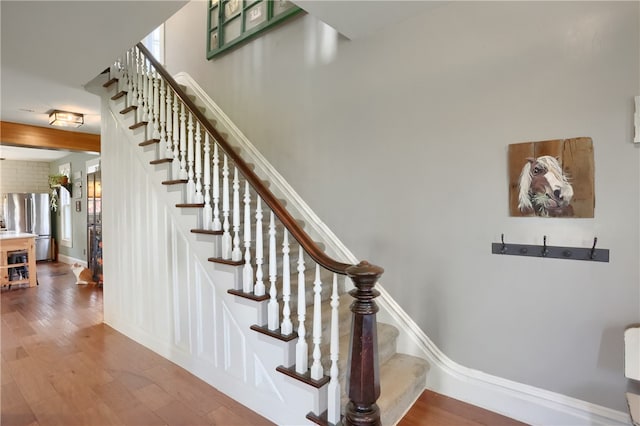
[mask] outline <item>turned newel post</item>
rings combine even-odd
[[[376,403],[380,392],[376,315],[378,308],[373,299],[379,295],[378,291],[373,288],[384,270],[379,267],[363,261],[346,269],[347,274],[357,287],[349,293],[356,299],[350,307],[352,314],[352,324],[347,376],[347,389],[349,400],[346,409],[344,421],[345,425],[380,425],[380,411]]]

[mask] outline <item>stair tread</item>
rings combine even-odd
[[[184,208],[200,208],[204,207],[204,203],[180,203],[175,205],[177,206],[175,207]]]
[[[131,130],[134,130],[141,127],[145,126],[149,123],[146,121],[141,121],[129,126],[130,131]]]
[[[150,145],[161,142],[160,141],[160,139],[154,138],[143,141],[137,145],[141,146],[144,146]]]
[[[174,160],[171,158],[161,158],[163,159],[158,159],[150,161],[150,164],[155,165],[167,163],[170,163]]]
[[[111,97],[111,100],[116,100],[126,95],[127,93],[127,91],[122,90],[120,91]]]
[[[426,387],[426,376],[429,369],[429,365],[427,361],[421,358],[401,353],[397,353],[385,362],[380,364],[380,378],[381,394],[377,402],[378,407],[380,408],[382,424],[395,424],[404,414]]]
[[[132,111],[137,110],[138,107],[136,105],[133,105],[129,106],[120,111],[120,114],[124,115],[125,114]]]
[[[118,82],[118,78],[111,78],[102,85],[102,86],[106,88],[117,82]]]

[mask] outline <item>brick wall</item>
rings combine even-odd
[[[14,160],[4,160],[0,162],[0,193],[27,192],[49,192],[48,180],[49,170],[49,162],[22,161]]]
[[[51,191],[48,185],[49,168],[50,166],[48,162],[21,161],[15,160],[2,160],[0,163],[0,194],[9,193],[42,193]],[[0,196],[0,219],[4,220],[4,213],[3,198]]]

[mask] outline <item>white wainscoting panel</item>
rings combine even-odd
[[[248,328],[257,321],[259,309],[255,302],[243,302],[227,293],[239,276],[227,266],[219,267],[206,260],[212,255],[213,243],[189,232],[198,226],[198,216],[190,209],[177,209],[175,204],[183,201],[181,192],[169,189],[160,182],[171,178],[167,168],[150,165],[149,161],[155,158],[153,150],[138,147],[142,134],[136,139],[118,112],[124,107],[103,96],[102,136],[104,298],[104,321],[108,325],[184,368],[216,388],[278,424],[285,425],[306,424],[305,415],[314,407],[314,390],[303,389],[289,378],[275,371],[276,367],[285,362],[287,351],[280,342],[272,343]]]
[[[243,331],[238,325],[228,307],[227,304],[223,303],[224,346],[224,368],[229,374],[245,382],[247,381],[247,358],[245,337]]]
[[[215,288],[210,278],[200,263],[197,263],[195,268],[196,278],[197,276],[195,293],[197,298],[196,304],[197,312],[196,317],[197,321],[196,326],[196,330],[197,354],[200,358],[216,367],[218,366],[217,349],[216,343],[218,340],[216,326],[216,308],[217,304],[216,297]]]

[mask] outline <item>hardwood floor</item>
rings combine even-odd
[[[46,426],[50,425],[79,426],[100,425],[267,425],[271,423],[174,364],[136,343],[102,323],[102,288],[89,285],[75,286],[75,278],[68,265],[57,263],[43,263],[38,265],[39,286],[2,289],[1,298],[1,407],[0,424],[6,426],[35,425]]]
[[[68,265],[60,263],[43,263],[38,265],[39,287],[2,288],[0,310],[1,339],[0,344],[1,424],[5,426],[29,426],[184,425],[271,425],[268,421],[167,360],[131,340],[102,323],[102,288],[90,285],[75,286],[75,278]],[[398,426],[475,426],[479,425],[515,426],[521,423],[426,390]]]
[[[482,425],[491,426],[523,426],[525,424],[499,414],[492,412],[428,390],[425,390],[421,395],[413,406],[398,424],[398,426],[478,426]]]

